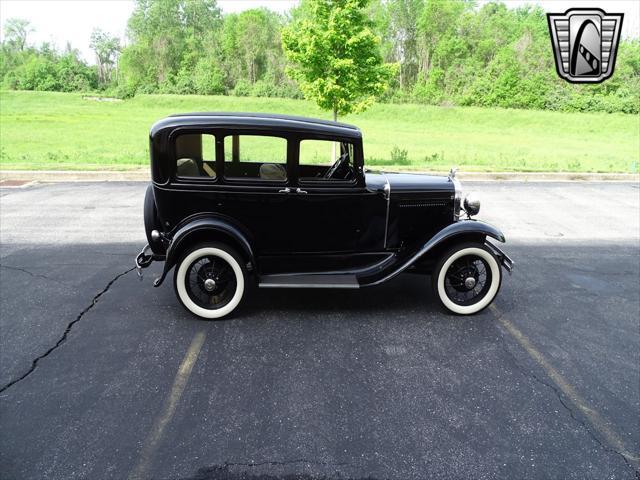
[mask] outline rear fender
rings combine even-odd
[[[243,229],[224,217],[208,215],[196,218],[182,224],[172,236],[167,251],[162,275],[154,281],[154,286],[161,286],[168,272],[175,266],[183,252],[192,245],[207,238],[219,240],[221,239],[237,249],[243,256],[247,262],[248,271],[252,271],[255,267],[255,256],[248,236]]]

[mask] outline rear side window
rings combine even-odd
[[[287,140],[281,137],[261,135],[229,135],[224,137],[224,174],[226,178],[237,179],[251,179],[271,181],[287,181],[286,165],[287,161]]]
[[[208,134],[195,134],[189,133],[178,135],[175,140],[176,176],[190,178],[199,177],[215,179],[217,177],[215,169],[215,136]]]

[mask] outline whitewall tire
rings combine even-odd
[[[223,244],[212,243],[198,246],[186,253],[175,267],[174,284],[177,297],[187,310],[204,319],[217,319],[225,317],[235,310],[243,298],[246,282],[242,259],[234,250]]]
[[[496,257],[484,244],[476,243],[465,243],[454,247],[446,252],[438,263],[434,271],[432,280],[434,293],[444,308],[453,313],[461,315],[469,315],[474,314],[489,306],[497,294],[501,284],[501,267]]]

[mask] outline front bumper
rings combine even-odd
[[[493,252],[500,261],[503,268],[511,275],[514,267],[514,261],[503,251],[500,248],[489,242],[486,242],[486,244]]]

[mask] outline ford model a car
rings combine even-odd
[[[504,235],[491,225],[470,218],[479,211],[479,201],[471,197],[464,199],[454,172],[449,177],[365,172],[361,131],[352,125],[298,117],[258,114],[198,113],[170,116],[153,125],[150,134],[152,184],[147,189],[144,206],[145,229],[149,243],[135,259],[139,271],[154,261],[164,261],[163,272],[153,285],[160,286],[172,268],[177,299],[191,312],[203,318],[222,318],[238,306],[248,288],[359,288],[379,285],[406,271],[431,274],[434,297],[448,310],[457,314],[474,314],[489,305],[500,288],[503,267],[510,272],[513,262],[488,239],[504,242]]]

